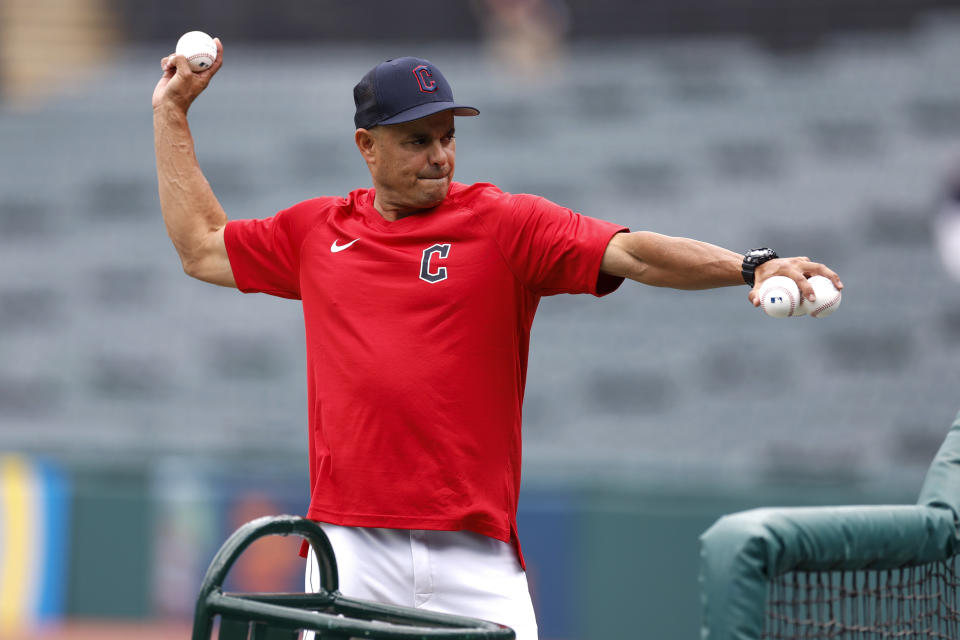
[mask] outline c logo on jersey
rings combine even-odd
[[[431,265],[431,260],[434,254],[438,254],[438,259],[447,259],[452,244],[436,244],[424,250],[421,265],[419,278],[429,283],[435,283],[447,278],[447,268],[441,266],[436,268],[436,270],[432,270]]]
[[[413,72],[416,77],[421,92],[430,93],[435,92],[437,88],[437,83],[432,78],[429,68],[425,65],[419,65],[413,69]]]

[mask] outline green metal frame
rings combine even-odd
[[[960,416],[959,413],[927,474],[917,505],[757,509],[724,516],[701,536],[701,564],[702,640],[760,640],[764,627],[768,583],[780,575],[793,571],[879,570],[924,564],[948,559],[960,552]]]
[[[317,639],[334,639],[363,638],[391,640],[514,640],[516,634],[507,627],[491,622],[376,603],[346,597],[338,592],[339,583],[335,556],[326,535],[317,523],[297,516],[266,516],[245,524],[229,537],[213,559],[203,580],[196,604],[192,640],[210,640],[215,617],[221,616],[218,640],[296,640],[300,630],[315,630]],[[320,567],[321,588],[318,593],[224,593],[222,584],[230,568],[248,546],[260,537],[292,534],[305,538],[316,553]]]

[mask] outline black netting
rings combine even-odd
[[[795,572],[782,575],[771,582],[768,591],[767,614],[763,639],[832,639],[855,640],[932,638],[960,640],[960,608],[958,582],[958,555],[948,561],[911,567],[879,571]]]

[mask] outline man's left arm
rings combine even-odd
[[[687,238],[673,237],[645,231],[614,234],[606,249],[601,264],[601,271],[608,274],[628,278],[647,285],[691,290],[704,289],[745,284],[741,269],[744,256],[718,246]],[[807,279],[815,274],[830,278],[839,290],[843,286],[837,274],[822,264],[810,261],[807,257],[775,258],[756,267],[754,280],[757,285],[774,275],[783,275],[795,280],[804,298],[813,299],[813,290]],[[750,302],[757,306],[760,302],[755,284],[749,295]]]

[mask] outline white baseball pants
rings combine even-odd
[[[340,590],[344,595],[384,603],[482,619],[507,625],[514,629],[518,640],[538,640],[537,625],[525,573],[511,544],[469,531],[442,531],[347,527],[320,523],[333,548],[338,566]],[[305,591],[314,593],[319,587],[319,572],[313,552],[308,557],[305,578]],[[313,640],[313,633],[306,633],[303,640]]]

